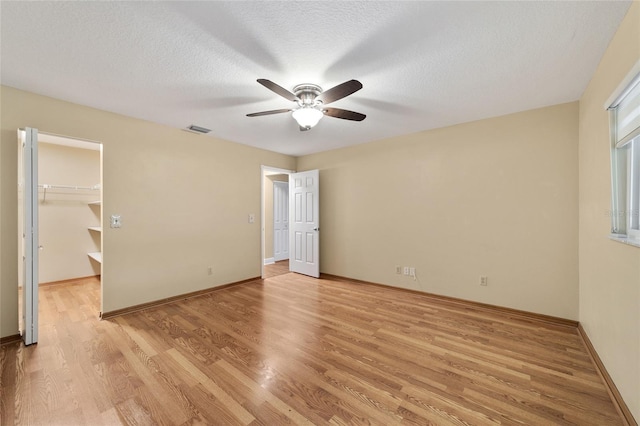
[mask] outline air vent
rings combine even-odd
[[[202,127],[194,125],[191,125],[187,127],[187,130],[197,133],[204,134],[211,132],[211,129],[209,129]]]

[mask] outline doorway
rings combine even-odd
[[[287,175],[274,175],[273,188],[273,256],[275,262],[285,261],[289,259],[289,185]],[[274,180],[281,176],[286,178],[286,181]]]
[[[261,278],[267,278],[265,271],[269,271],[270,276],[279,275],[290,272],[298,273],[316,278],[320,277],[320,188],[319,170],[315,169],[302,172],[296,172],[262,166],[261,183],[262,206],[261,211]],[[269,215],[273,212],[267,207],[273,195],[269,193],[272,183],[271,176],[283,174],[290,185],[289,190],[288,204],[289,216],[287,233],[289,237],[289,264],[272,272],[272,264],[275,260],[270,254],[270,248],[272,244],[267,235],[272,220]]]
[[[89,279],[101,281],[102,273],[102,144],[90,141],[44,133],[29,128],[37,135],[31,149],[35,161],[31,166],[31,176],[27,178],[23,160],[19,159],[19,182],[31,181],[31,188],[35,202],[30,219],[37,229],[32,243],[37,249],[32,253],[30,262],[21,258],[18,266],[19,320],[21,334],[25,337],[25,331],[32,330],[33,339],[25,339],[26,344],[37,343],[38,315],[38,295],[42,287],[54,284],[71,283]],[[18,204],[19,230],[19,250],[24,253],[23,224],[25,220],[24,204],[21,199]],[[101,311],[101,299],[102,289],[100,284],[100,297],[95,307],[96,315]],[[32,303],[26,305],[22,301],[28,292]],[[26,191],[21,187],[20,196]]]
[[[288,217],[289,210],[288,197],[288,186],[289,174],[293,171],[282,169],[262,166],[262,180],[261,185],[262,203],[262,220],[261,237],[262,241],[261,260],[261,278],[268,278],[284,274],[289,272],[289,240]]]

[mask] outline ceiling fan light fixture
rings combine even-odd
[[[320,120],[324,115],[322,111],[312,106],[302,106],[292,112],[292,116],[296,121],[300,127],[304,128],[309,129],[315,126]]]
[[[353,121],[361,121],[365,119],[366,115],[356,112],[334,107],[325,108],[326,105],[350,95],[363,88],[363,84],[356,80],[349,80],[324,92],[319,85],[306,83],[295,86],[292,92],[266,79],[257,79],[258,83],[280,96],[297,104],[297,107],[265,111],[247,114],[248,117],[254,117],[292,112],[292,116],[299,126],[300,131],[309,130],[315,126],[324,115],[335,118]]]

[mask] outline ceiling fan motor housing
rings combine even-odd
[[[313,105],[321,102],[315,101],[316,97],[322,93],[322,89],[320,86],[312,84],[299,84],[293,88],[293,92],[300,100],[302,105],[308,106]]]

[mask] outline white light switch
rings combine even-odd
[[[254,223],[255,221],[255,214],[251,213],[248,216],[248,222],[250,223]]]
[[[120,228],[121,226],[121,216],[119,215],[111,215],[110,222],[110,227],[113,228]]]

